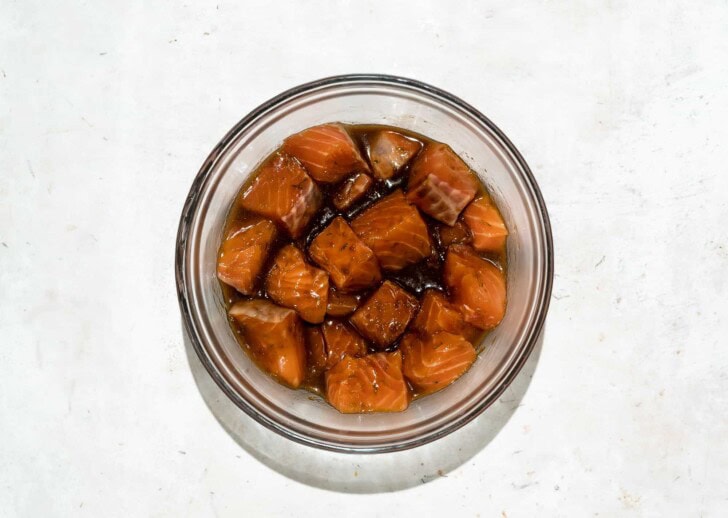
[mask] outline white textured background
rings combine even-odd
[[[0,0],[0,516],[338,516],[345,511],[364,516],[704,516],[728,515],[728,200],[728,4],[724,1],[381,2],[365,1],[315,2],[56,2]],[[552,215],[556,255],[554,295],[541,350],[509,393],[479,420],[430,449],[374,458],[341,457],[296,447],[227,410],[185,349],[174,286],[173,253],[178,217],[193,176],[214,144],[238,119],[267,98],[301,82],[346,72],[386,72],[417,78],[450,91],[482,110],[513,140],[533,169]],[[201,396],[208,389],[207,401],[244,447],[221,427]]]

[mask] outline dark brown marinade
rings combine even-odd
[[[257,293],[250,297],[243,295],[227,284],[220,282],[226,309],[239,301],[255,298],[269,299],[264,287],[264,278],[271,267],[278,251],[287,244],[294,243],[305,252],[309,261],[314,264],[308,256],[308,247],[315,237],[339,214],[349,221],[379,200],[397,189],[405,190],[412,159],[392,180],[376,181],[368,192],[344,211],[340,211],[332,205],[333,194],[340,184],[318,184],[323,196],[322,206],[314,217],[301,237],[292,240],[282,228],[272,246],[264,266],[256,282]],[[382,271],[382,280],[391,280],[419,298],[428,288],[446,292],[441,276],[441,269],[446,250],[441,241],[437,230],[442,224],[420,211],[420,214],[427,225],[435,252],[432,256],[396,272]],[[386,130],[394,131],[425,144],[435,141],[419,134],[401,128],[379,125],[344,125],[364,157],[368,156],[368,137],[377,131]],[[257,176],[257,169],[239,191],[229,211],[222,234],[224,236],[249,221],[258,221],[260,217],[239,205],[243,194]],[[323,397],[325,392],[323,374],[305,380],[301,387]],[[482,257],[487,258],[505,272],[507,267],[505,254],[480,253]],[[228,319],[240,346],[247,350],[239,325],[234,320]],[[401,337],[385,349],[389,352],[399,349]],[[489,194],[481,182],[476,196]],[[359,292],[365,301],[373,290]],[[348,322],[348,318],[331,318],[327,315],[326,319]],[[488,331],[484,331],[475,343],[480,343]],[[381,350],[369,345],[369,352],[378,352]],[[414,399],[420,396],[417,391],[411,390]],[[315,325],[304,322],[304,326],[311,327]],[[269,160],[268,156],[260,164]]]

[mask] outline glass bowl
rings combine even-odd
[[[522,156],[500,130],[480,112],[449,93],[411,79],[379,75],[348,75],[328,78],[301,85],[271,99],[248,114],[215,146],[195,178],[182,212],[176,246],[176,282],[184,326],[203,365],[225,394],[248,415],[275,432],[300,443],[335,451],[362,453],[391,452],[425,444],[456,430],[480,414],[501,395],[521,369],[540,334],[548,308],[553,276],[552,238],[547,211],[535,180]],[[216,275],[216,258],[226,215],[239,189],[260,161],[280,145],[285,137],[311,126],[334,121],[355,124],[384,124],[405,128],[450,145],[479,175],[497,201],[510,232],[508,240],[508,304],[503,322],[484,338],[479,357],[468,372],[448,388],[413,402],[405,412],[347,415],[339,413],[320,398],[304,390],[292,390],[277,383],[254,365],[235,339],[228,323],[223,299]]]

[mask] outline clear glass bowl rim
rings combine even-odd
[[[429,443],[453,432],[476,418],[501,396],[516,377],[528,359],[541,333],[549,307],[553,282],[554,266],[553,241],[550,220],[543,197],[531,170],[519,151],[499,128],[481,112],[461,99],[443,90],[417,80],[398,76],[379,74],[344,74],[305,83],[287,90],[263,103],[242,118],[215,146],[202,165],[192,184],[181,214],[176,242],[175,269],[177,292],[184,328],[197,355],[206,370],[220,388],[233,403],[253,419],[267,428],[295,442],[331,451],[350,453],[382,453],[405,450]],[[299,433],[263,415],[247,403],[245,399],[232,389],[203,351],[202,341],[192,322],[190,302],[187,293],[185,269],[187,241],[191,223],[198,207],[201,190],[214,165],[237,135],[262,115],[293,98],[324,87],[367,84],[381,84],[400,87],[423,94],[439,102],[446,103],[467,113],[499,138],[516,160],[538,208],[544,245],[543,282],[537,297],[537,314],[531,325],[527,339],[507,378],[492,392],[469,412],[460,416],[439,429],[400,443],[366,448],[351,447],[337,443],[328,443]]]

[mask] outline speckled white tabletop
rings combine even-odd
[[[211,2],[53,2],[1,0],[0,5],[0,515],[5,516],[406,516],[726,516],[728,512],[728,323],[728,3],[715,1],[569,2]],[[178,216],[193,176],[212,147],[237,120],[270,96],[305,81],[346,72],[382,72],[414,77],[453,92],[481,110],[505,131],[528,160],[543,190],[554,228],[556,272],[552,305],[541,343],[512,388],[478,420],[440,442],[408,452],[372,457],[334,455],[295,445],[264,430],[227,403],[184,343],[174,286],[173,259]]]

